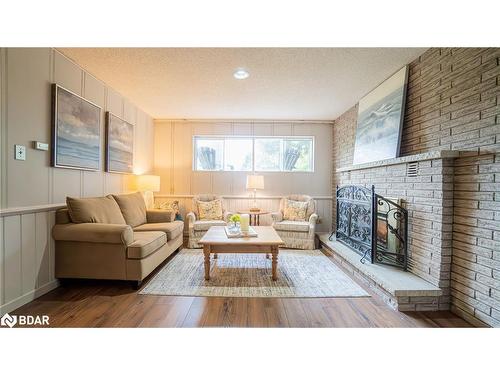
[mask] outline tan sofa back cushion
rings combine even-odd
[[[66,224],[71,223],[71,219],[69,215],[69,210],[66,208],[61,208],[56,211],[55,218],[55,223],[58,224]]]
[[[92,223],[115,224],[126,224],[123,216],[117,203],[112,196],[105,196],[107,197],[85,198],[77,198],[67,197],[66,200],[68,211],[72,222],[77,223]]]
[[[137,193],[121,195],[112,195],[118,204],[120,209],[127,224],[134,227],[144,224],[147,222],[145,201],[141,193],[137,191]]]

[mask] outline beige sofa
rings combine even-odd
[[[224,199],[219,196],[211,194],[194,195],[192,202],[192,211],[186,215],[186,219],[188,222],[188,233],[189,237],[188,244],[188,248],[201,248],[202,246],[198,244],[198,242],[208,230],[212,226],[225,226],[233,213],[226,211],[225,206]],[[198,211],[198,201],[204,202],[208,202],[220,199],[222,207],[222,218],[219,220],[201,220]]]
[[[67,207],[56,212],[56,224],[53,228],[52,233],[55,243],[55,274],[57,278],[75,278],[129,280],[137,281],[138,285],[160,264],[183,244],[183,222],[174,220],[174,212],[162,210],[147,210],[141,193],[118,195],[95,198],[67,198]]]
[[[278,234],[285,243],[282,247],[297,249],[312,250],[316,248],[315,243],[315,229],[318,216],[316,213],[316,203],[310,196],[304,195],[289,195],[289,196],[282,198],[280,202],[280,208],[278,212],[272,213],[273,225],[274,228]],[[287,200],[302,202],[307,202],[307,206],[305,220],[284,220],[284,211]]]

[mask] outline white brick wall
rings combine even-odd
[[[447,273],[449,277],[452,310],[474,324],[486,324],[500,327],[500,93],[500,48],[432,48],[410,64],[409,80],[402,140],[402,156],[437,150],[460,150],[462,155],[454,162],[455,182],[448,172],[442,177],[433,173],[433,168],[451,168],[451,165],[427,166],[428,175],[423,175],[413,182],[416,187],[409,190],[398,174],[385,177],[394,179],[384,181],[383,171],[364,176],[365,182],[373,183],[386,192],[399,196],[402,191],[412,190],[412,200],[407,206],[413,211],[412,227],[419,230],[412,238],[412,257],[420,262],[413,264],[413,271],[444,284]],[[353,107],[335,121],[333,133],[333,159],[334,169],[352,164],[357,107]],[[439,268],[434,259],[429,262],[428,255],[438,253],[443,263]],[[429,236],[441,227],[445,229],[442,237],[429,240]],[[341,181],[341,174],[333,174],[333,190]],[[444,188],[439,192],[439,183]],[[448,189],[454,189],[451,196]]]

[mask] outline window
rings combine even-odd
[[[224,139],[208,138],[195,138],[196,160],[196,170],[204,171],[215,170],[222,170],[223,162]]]
[[[284,143],[284,147],[283,170],[288,171],[310,171],[312,168],[312,139],[285,139]]]
[[[260,171],[281,171],[281,159],[282,139],[278,138],[256,138],[255,141],[255,170]]]
[[[252,171],[252,162],[253,146],[251,138],[229,138],[225,140],[225,147],[224,170],[229,171]]]
[[[255,137],[215,136],[195,136],[193,140],[194,149],[193,160],[193,169],[200,171],[247,171],[270,172],[312,172],[314,168],[314,137]]]

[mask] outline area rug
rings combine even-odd
[[[211,259],[210,281],[204,280],[204,259],[202,250],[196,249],[183,249],[154,276],[139,293],[144,294],[186,296],[253,297],[365,297],[370,295],[352,280],[319,250],[306,251],[302,250],[280,250],[278,262],[278,281],[271,281],[271,260],[266,258],[265,254],[219,254],[217,259]]]

